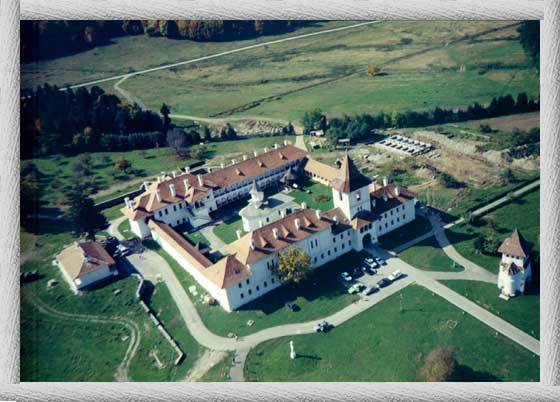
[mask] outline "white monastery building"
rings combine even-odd
[[[276,146],[271,150],[265,149],[263,153],[254,152],[253,156],[207,174],[195,176],[187,170],[183,173],[160,177],[157,182],[145,185],[145,191],[133,200],[125,200],[127,206],[121,210],[130,220],[131,228],[140,238],[151,237],[197,280],[200,285],[228,311],[232,311],[281,285],[271,270],[278,262],[278,254],[288,247],[300,247],[310,256],[312,269],[318,267],[353,250],[360,251],[365,245],[377,242],[378,236],[385,234],[415,219],[416,193],[386,182],[382,184],[374,183],[359,171],[347,154],[338,169],[311,159],[306,152],[285,142],[283,147]],[[219,251],[226,256],[214,263],[195,246],[172,228],[188,221],[194,228],[211,221],[210,212],[251,194],[251,200],[241,213],[246,234],[238,233],[238,239]],[[306,176],[331,188],[334,207],[327,211],[310,209],[304,204],[297,208],[280,208],[276,210],[267,210],[262,190],[285,181],[291,175]],[[268,221],[264,220],[260,210],[267,211]]]
[[[56,256],[55,262],[61,270],[64,278],[69,284],[72,290],[76,293],[86,287],[93,285],[110,277],[118,274],[115,262],[100,243],[89,240],[85,240],[75,244],[65,249]]]
[[[502,254],[502,258],[500,264],[498,278],[498,287],[501,291],[500,296],[506,300],[520,293],[524,293],[526,283],[531,280],[531,268],[530,255],[532,244],[523,238],[519,231],[516,229],[510,237],[506,238],[498,249],[498,252]]]

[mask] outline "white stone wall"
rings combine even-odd
[[[160,237],[153,230],[152,235],[154,240],[173,258],[177,261],[179,265],[183,268],[197,281],[199,285],[207,291],[211,296],[215,298],[226,311],[231,311],[232,309],[229,302],[226,290],[224,289],[220,289],[217,285],[210,281],[195,267],[185,258],[171,245]]]
[[[415,218],[415,200],[411,200],[381,214],[381,218],[375,223],[377,227],[377,235],[380,236],[384,235],[414,220]]]
[[[107,278],[112,276],[114,274],[110,270],[108,266],[98,269],[94,271],[84,275],[74,281],[78,290],[83,288],[94,284]]]
[[[142,239],[150,236],[150,230],[144,219],[140,219],[136,221],[132,220],[133,219],[128,219],[130,224],[131,231],[137,236]]]
[[[174,227],[179,225],[190,221],[190,216],[187,209],[187,203],[183,201],[176,204],[170,205],[163,208],[158,209],[154,211],[154,216],[158,221],[162,221],[171,226]]]

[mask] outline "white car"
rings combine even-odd
[[[388,279],[393,282],[404,276],[402,272],[399,270],[397,270],[392,273],[392,274],[388,276]]]
[[[360,283],[356,283],[348,289],[348,293],[351,294],[355,294],[361,291],[366,287],[364,284]]]
[[[374,287],[366,287],[362,292],[363,295],[366,296],[367,296],[376,292],[380,290],[379,289],[377,286],[372,286]]]
[[[349,282],[353,281],[352,280],[352,278],[350,274],[347,273],[349,272],[342,272],[341,274],[341,278],[342,277],[344,281]]]

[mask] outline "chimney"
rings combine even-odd
[[[175,197],[176,196],[176,192],[175,185],[173,184],[169,184],[169,189],[172,197]]]
[[[156,194],[157,201],[160,202],[161,202],[161,198],[160,191],[161,190],[157,189],[155,194]]]
[[[384,187],[388,185],[388,181],[387,177],[384,177],[383,180],[383,185]]]
[[[258,154],[256,150],[254,150],[253,153],[254,157],[257,157]]]
[[[241,230],[236,230],[237,239],[240,239],[242,235],[242,234]]]
[[[235,159],[231,159],[232,166],[233,165],[236,163]]]
[[[338,218],[335,214],[333,217],[333,220],[336,225],[338,222]]]
[[[173,178],[176,178],[177,175],[175,170],[173,170],[172,173]]]
[[[277,239],[279,238],[279,230],[277,228],[273,228],[272,230],[274,238]]]
[[[126,206],[130,209],[132,209],[132,204],[129,197],[125,197],[124,199],[125,203]]]
[[[321,211],[320,209],[316,209],[316,216],[319,221],[321,218]]]
[[[254,239],[251,239],[251,241],[250,246],[251,250],[255,250],[255,243]]]
[[[400,189],[398,185],[396,186],[395,186],[394,190],[395,196],[397,196],[398,197],[400,193]]]
[[[243,161],[246,161],[247,160],[247,156],[245,153],[243,156]]]
[[[279,147],[278,143],[275,143],[274,145],[274,149],[278,149]]]
[[[220,164],[221,169],[224,169],[225,166],[223,162]]]
[[[283,143],[284,143],[284,146],[287,146],[288,144],[288,140],[285,139]]]
[[[187,174],[190,173],[190,168],[191,167],[187,166],[185,167],[185,171]]]
[[[203,186],[204,184],[202,176],[199,173],[197,176],[199,186]]]
[[[162,177],[160,176],[157,177],[157,182],[160,183],[162,182]]]
[[[301,222],[299,218],[295,218],[294,221],[294,222],[296,229],[297,230],[299,231],[301,227]]]
[[[261,220],[258,221],[259,227],[260,228],[264,227],[263,226],[263,221]]]
[[[286,216],[286,210],[281,210],[280,213],[282,218],[285,218]]]
[[[264,152],[267,153],[268,152],[268,148],[266,147],[264,147]]]
[[[148,190],[149,182],[145,181],[143,183],[144,190],[146,191]]]
[[[184,179],[183,182],[185,189],[185,193],[189,188],[189,183],[187,179]]]
[[[307,204],[304,202],[301,203],[301,208],[304,209],[308,208],[307,207]]]

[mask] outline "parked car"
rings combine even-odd
[[[293,312],[299,311],[300,309],[298,305],[292,302],[289,302],[285,303],[286,308]]]
[[[362,292],[362,294],[366,296],[374,293],[380,290],[379,289],[377,286],[373,286],[371,287],[366,287]]]
[[[370,268],[374,268],[378,267],[378,265],[376,261],[372,258],[369,257],[364,259],[364,264],[370,267]]]
[[[352,276],[355,278],[363,276],[363,273],[360,267],[355,267],[352,272]]]
[[[351,294],[355,294],[361,291],[366,287],[364,284],[360,283],[356,283],[348,289],[348,293]]]
[[[349,282],[351,282],[353,279],[351,275],[346,272],[342,272],[341,274],[341,278],[342,277],[344,281]]]
[[[376,262],[378,263],[376,264],[382,265],[386,265],[386,261],[384,259],[380,259],[382,258],[375,256],[377,257],[374,257]]]
[[[404,276],[404,275],[400,270],[396,270],[390,275],[389,275],[388,279],[391,281],[395,281]]]
[[[362,271],[367,274],[369,275],[373,275],[377,272],[370,267],[366,265],[365,265],[363,266],[362,267]]]
[[[316,324],[314,328],[315,332],[325,332],[329,331],[332,327],[332,324],[331,324],[326,321],[322,321],[317,324]]]
[[[382,278],[381,280],[377,282],[377,284],[379,288],[383,288],[391,284],[392,283],[389,279],[385,278]]]
[[[131,252],[129,248],[121,244],[119,244],[120,245],[117,245],[115,253],[114,251],[114,256],[117,257],[125,257],[131,254]]]

